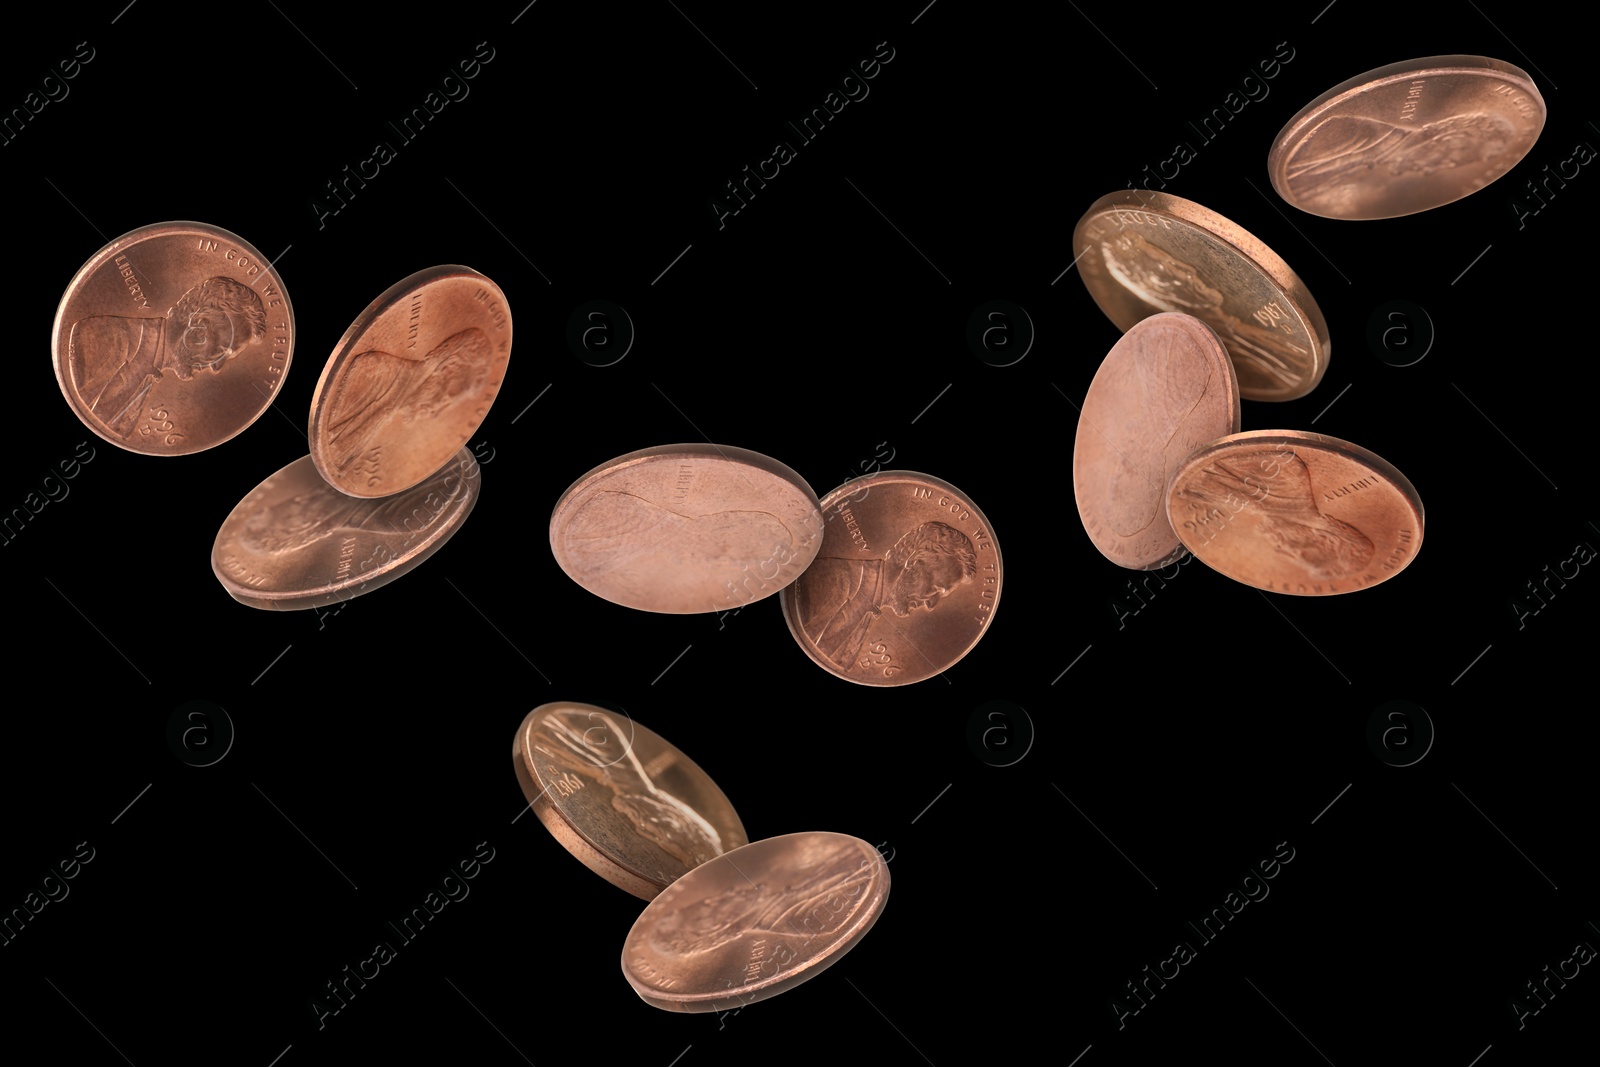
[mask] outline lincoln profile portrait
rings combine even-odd
[[[970,582],[977,570],[976,554],[969,537],[943,522],[926,522],[903,535],[881,560],[818,556],[794,586],[796,609],[804,630],[822,655],[844,670],[854,666],[872,623],[886,611],[905,619],[917,610],[931,611],[959,585]]]
[[[1510,120],[1495,114],[1475,113],[1450,116],[1412,129],[1376,118],[1337,114],[1315,127],[1293,151],[1286,164],[1286,178],[1295,195],[1308,199],[1326,196],[1333,198],[1346,182],[1365,179],[1374,172],[1396,178],[1407,174],[1430,175],[1438,171],[1489,163],[1506,152],[1516,135]]]
[[[126,439],[137,428],[145,399],[158,380],[169,374],[181,381],[190,381],[200,372],[216,373],[245,346],[260,342],[265,337],[266,319],[261,300],[253,290],[229,277],[215,276],[186,291],[162,318],[139,318],[109,315],[88,316],[73,323],[68,343],[68,365],[72,383],[94,418],[113,434]]]

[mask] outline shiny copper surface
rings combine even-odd
[[[280,276],[253,246],[222,228],[198,222],[169,222],[142,227],[117,238],[96,253],[71,280],[57,310],[52,339],[55,374],[68,403],[84,424],[108,442],[130,451],[153,455],[184,455],[210,448],[236,436],[264,412],[276,396],[292,359],[295,336],[293,311]]]

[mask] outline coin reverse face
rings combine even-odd
[[[565,848],[597,874],[632,894],[648,901],[698,865],[748,843],[742,824],[728,799],[703,770],[674,746],[624,715],[587,704],[560,702],[537,707],[525,718],[514,739],[513,760],[520,785],[540,820]]]
[[[882,914],[889,890],[888,865],[868,842],[845,834],[809,831],[755,842],[697,867],[667,888],[646,907],[627,936],[622,956],[623,974],[644,1001],[661,1009],[696,1013],[729,1010],[774,996],[816,976],[854,947]]]
[[[85,425],[116,447],[151,455],[183,455],[208,449],[237,435],[257,419],[273,401],[291,364],[295,335],[293,311],[280,276],[253,246],[222,228],[198,222],[168,222],[135,229],[100,249],[72,278],[57,310],[52,340],[55,373],[66,400]]]
[[[1378,68],[1334,86],[1297,113],[1278,134],[1269,153],[1268,168],[1273,186],[1287,202],[1311,214],[1340,219],[1381,219],[1417,213],[1461,199],[1502,176],[1528,154],[1542,130],[1547,110],[1543,98],[1527,73],[1512,64],[1487,57],[1456,55],[1415,59]]]
[[[1003,575],[1000,551],[988,521],[967,495],[941,479],[914,472],[894,471],[853,479],[822,499],[825,528],[818,556],[794,584],[780,594],[784,616],[793,637],[813,662],[840,678],[863,685],[888,686],[911,683],[939,674],[965,656],[987,631],[999,601]]]
[[[574,581],[595,594],[623,606],[664,613],[699,613],[734,609],[776,593],[806,569],[821,547],[821,518],[815,493],[800,475],[782,463],[753,451],[724,445],[682,444],[641,450],[605,463],[579,478],[558,500],[550,522],[550,545],[557,562]]]
[[[1186,314],[1164,313],[1137,322],[1109,352],[1092,381],[1081,408],[1073,456],[1073,482],[1078,511],[1092,542],[1106,558],[1122,567],[1143,570],[1161,568],[1184,556],[1185,550],[1167,518],[1166,491],[1171,472],[1197,447],[1240,430],[1240,399],[1233,365],[1219,337],[1200,320]]]
[[[1185,546],[1203,562],[1231,578],[1262,590],[1319,597],[1356,591],[1390,579],[1411,563],[1422,544],[1424,514],[1421,500],[1412,484],[1391,464],[1360,446],[1319,434],[1278,430],[1237,433],[1196,450],[1174,473],[1168,491],[1169,518]]]
[[[469,440],[488,413],[504,378],[511,348],[512,324],[504,295],[490,279],[464,266],[442,265],[413,274],[379,296],[346,331],[323,370],[314,392],[309,427],[312,460],[322,477],[341,492],[360,497],[383,497],[411,488],[438,471]]]
[[[1097,305],[1122,331],[1159,312],[1181,312],[1200,318],[1220,336],[1233,361],[1242,398],[1251,400],[1286,401],[1306,395],[1319,383],[1327,368],[1330,348],[1327,324],[1304,283],[1273,250],[1237,224],[1195,203],[1171,195],[1140,190],[1123,190],[1098,199],[1080,220],[1074,232],[1074,251],[1083,279]]]
[[[324,607],[378,589],[421,564],[461,527],[479,497],[479,467],[470,450],[462,447],[449,464],[409,491],[381,499],[357,499],[331,488],[317,472],[309,456],[301,457],[264,481],[232,510],[219,531],[211,554],[214,573],[232,597],[250,606],[267,609],[304,609]]]

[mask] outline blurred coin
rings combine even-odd
[[[622,956],[623,975],[647,1003],[666,1010],[689,1012],[725,1011],[771,997],[822,973],[858,943],[881,914],[889,891],[888,865],[867,841],[837,833],[807,831],[756,842],[698,866],[667,888],[648,905],[628,934]]]
[[[998,603],[1003,575],[1000,552],[987,520],[966,495],[938,478],[914,472],[894,471],[853,479],[822,500],[825,529],[817,557],[795,583],[781,593],[784,616],[797,643],[820,667],[846,680],[866,685],[889,686],[919,681],[942,672],[966,655],[986,632]]]
[[[229,594],[244,604],[263,609],[302,609],[323,607],[377,589],[417,566],[447,541],[463,524],[479,495],[479,467],[470,450],[461,448],[450,463],[421,484],[405,492],[381,499],[358,499],[333,490],[316,471],[310,456],[301,457],[263,482],[234,508],[222,525],[212,551],[212,569]]]
[[[1287,202],[1309,213],[1335,219],[1381,219],[1417,213],[1461,199],[1504,175],[1530,151],[1544,126],[1546,107],[1529,74],[1512,64],[1486,57],[1454,55],[1423,58],[1387,65],[1342,82],[1313,100],[1286,124],[1269,150],[1268,169],[1273,186]]]
[[[1424,513],[1419,495],[1402,473],[1381,457],[1347,441],[1312,433],[1269,429],[1231,435],[1198,449],[1174,471],[1168,494],[1169,519],[1186,547],[1207,565],[1236,580],[1260,589],[1296,595],[1331,595],[1363,589],[1389,579],[1412,562],[1422,543]]]
[[[514,739],[513,760],[519,782],[541,822],[566,849],[597,874],[633,895],[649,900],[693,868],[748,842],[742,824],[727,798],[704,771],[672,745],[628,717],[591,705],[564,702],[541,705],[526,716]]]
[[[168,222],[134,229],[102,248],[72,278],[57,310],[52,339],[55,374],[66,399],[79,418],[100,437],[126,450],[154,455],[183,455],[208,449],[239,434],[270,406],[291,363],[295,334],[293,312],[281,279],[255,247],[222,228],[198,222]]]
[[[1080,411],[1073,456],[1073,481],[1078,510],[1090,539],[1105,557],[1123,568],[1146,570],[1164,567],[1186,554],[1167,517],[1166,490],[1171,471],[1196,448],[1240,429],[1240,401],[1234,369],[1222,341],[1200,320],[1186,314],[1162,313],[1136,323],[1107,354],[1089,388]]]
[[[358,497],[385,497],[413,487],[437,471],[469,440],[489,411],[505,376],[512,338],[511,320],[504,295],[491,280],[465,266],[443,265],[418,272],[392,286],[369,305],[339,340],[319,379],[313,396],[309,428],[312,459],[323,478],[340,491]]]
[[[1287,401],[1309,394],[1325,374],[1329,356],[1328,328],[1304,282],[1270,248],[1235,223],[1193,202],[1166,194],[1130,189],[1103,196],[1082,216],[1074,232],[1074,252],[1082,277],[1097,305],[1124,332],[1139,321],[1160,312],[1182,312],[1200,318],[1220,336],[1234,363],[1240,395],[1245,399]]]
[[[747,449],[707,444],[683,444],[639,450],[598,466],[577,480],[557,501],[550,522],[550,545],[557,562],[574,581],[602,598],[629,607],[664,613],[698,613],[734,609],[776,593],[806,569],[819,548],[821,522],[815,493],[800,475],[782,463]]]

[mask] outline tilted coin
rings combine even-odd
[[[737,608],[770,595],[792,582],[811,562],[821,544],[821,521],[816,494],[799,474],[778,461],[747,449],[707,444],[682,444],[639,450],[598,466],[577,480],[557,501],[550,522],[550,545],[558,564],[575,582],[602,598],[629,607],[664,613],[703,613]]]
[[[1269,151],[1268,168],[1273,186],[1287,202],[1311,214],[1338,219],[1381,219],[1417,213],[1461,199],[1506,174],[1531,150],[1543,127],[1547,107],[1528,73],[1511,64],[1487,57],[1454,55],[1410,60],[1377,68],[1332,87],[1288,120]]]
[[[1091,383],[1080,411],[1073,456],[1073,483],[1078,511],[1092,542],[1106,558],[1126,569],[1160,569],[1186,554],[1167,517],[1166,493],[1170,472],[1197,447],[1240,429],[1240,398],[1233,365],[1218,336],[1200,320],[1186,314],[1164,313],[1137,322],[1108,353]]]
[[[1234,363],[1241,397],[1252,400],[1287,401],[1306,395],[1319,383],[1327,367],[1330,349],[1327,324],[1304,283],[1272,249],[1233,222],[1193,202],[1166,194],[1130,189],[1103,196],[1080,219],[1074,233],[1074,253],[1083,279],[1098,307],[1122,330],[1158,312],[1182,312],[1200,318],[1220,336]]]
[[[312,459],[323,478],[340,491],[359,497],[384,497],[415,486],[441,468],[469,440],[488,413],[505,376],[512,339],[512,324],[505,297],[493,281],[466,266],[442,265],[418,272],[397,283],[371,303],[340,339],[320,376],[312,401],[309,429]]]
[[[784,615],[794,639],[820,667],[846,680],[866,685],[889,686],[919,681],[938,674],[965,656],[987,631],[998,604],[1003,576],[1001,555],[987,519],[964,493],[938,478],[914,472],[892,471],[853,479],[822,499],[825,528],[817,557],[795,583],[780,594]]]
[[[240,602],[263,609],[303,609],[324,607],[379,588],[419,565],[456,533],[474,506],[480,491],[479,467],[470,450],[462,447],[444,468],[408,491],[379,499],[354,498],[330,487],[316,471],[310,456],[301,457],[264,481],[235,507],[220,528],[212,550],[212,568],[225,589]]]
[[[1397,468],[1372,452],[1337,438],[1306,432],[1271,430],[1232,434],[1197,450],[1175,470],[1168,491],[1169,519],[1186,547],[1208,566],[1255,588],[1296,595],[1330,595],[1360,590],[1389,579],[1411,563],[1422,544],[1424,513],[1418,492]]]
[[[583,703],[548,703],[532,710],[519,728],[513,744],[513,763],[523,790],[539,819],[565,848],[597,874],[633,895],[650,900],[693,868],[747,843],[746,833],[730,802],[705,772],[679,750],[627,716]]]
[[[758,841],[700,865],[667,888],[646,907],[627,936],[622,956],[623,974],[644,1001],[661,1009],[686,1012],[724,1011],[769,998],[812,978],[843,957],[866,934],[882,912],[889,892],[889,868],[879,852],[864,840],[839,833],[806,832]]]
[[[253,246],[222,228],[198,222],[169,222],[137,228],[104,246],[73,277],[57,310],[52,339],[55,374],[70,407],[91,430],[114,445],[148,455],[182,455],[205,450],[232,438],[253,423],[273,401],[290,366],[295,336],[293,311],[279,275]]]

